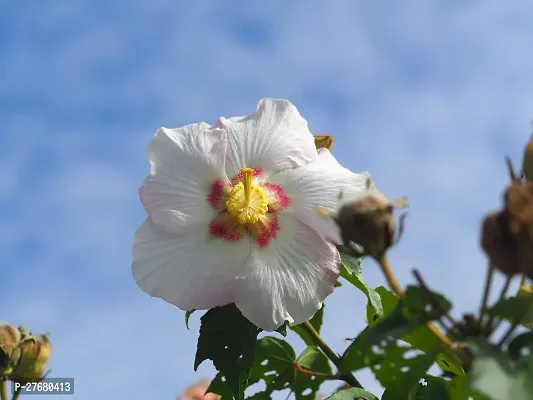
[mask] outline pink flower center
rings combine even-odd
[[[221,180],[215,180],[212,184],[207,200],[211,207],[217,211],[217,215],[209,225],[209,231],[212,236],[224,241],[233,242],[241,241],[247,234],[252,237],[260,249],[266,248],[277,235],[280,228],[276,213],[288,207],[290,203],[290,199],[279,184],[264,182],[261,169],[244,168],[232,178],[231,183],[225,183]]]

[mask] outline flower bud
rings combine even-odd
[[[508,229],[508,216],[503,211],[493,211],[486,216],[482,222],[481,245],[488,257],[492,265],[503,273],[508,276],[512,276],[519,273],[519,268],[517,256],[517,244],[515,238]]]
[[[49,359],[51,354],[51,344],[46,335],[33,335],[26,333],[24,334],[16,350],[18,360],[9,379],[13,381],[18,382],[23,384],[29,382],[39,380],[43,376]]]
[[[378,259],[395,243],[395,224],[393,212],[395,207],[405,207],[407,204],[405,199],[389,202],[384,195],[375,190],[371,190],[366,194],[351,202],[347,203],[340,208],[335,218],[336,223],[339,227],[344,245],[349,247],[360,256],[368,255]]]
[[[19,343],[21,336],[20,332],[17,328],[10,324],[6,323],[0,325],[0,378],[8,375],[11,373],[12,357],[12,353]]]
[[[333,136],[331,135],[315,135],[314,137],[316,149],[325,148],[330,151],[331,151],[333,143]]]
[[[508,227],[512,235],[514,235],[517,245],[518,270],[525,273],[530,279],[533,279],[533,181],[527,181],[522,183],[516,182],[510,185],[505,193],[505,210],[509,217]]]

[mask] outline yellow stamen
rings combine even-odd
[[[242,168],[241,173],[242,177],[241,182],[237,183],[232,189],[229,198],[226,202],[227,209],[231,216],[235,217],[238,223],[243,224],[254,224],[258,221],[260,216],[264,215],[268,210],[268,201],[263,188],[252,183],[254,170],[250,168]]]

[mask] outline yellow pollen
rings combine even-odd
[[[235,217],[240,224],[254,224],[258,221],[260,216],[265,215],[268,210],[268,201],[264,192],[264,189],[259,186],[252,183],[254,170],[250,168],[244,168],[240,170],[243,179],[233,187],[226,203],[227,209],[231,216]]]

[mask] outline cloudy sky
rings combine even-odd
[[[50,332],[54,348],[51,364],[52,376],[76,378],[76,399],[173,399],[188,384],[215,371],[206,362],[196,374],[192,369],[199,322],[193,315],[191,331],[186,330],[181,311],[138,290],[130,271],[132,235],[145,217],[136,191],[148,172],[146,147],[156,129],[250,113],[262,97],[289,98],[299,109],[314,133],[332,133],[336,139],[334,153],[352,171],[370,170],[378,187],[391,197],[409,196],[411,208],[403,243],[390,255],[400,281],[411,282],[410,268],[419,267],[430,284],[456,300],[457,312],[477,309],[486,261],[478,249],[478,225],[482,214],[498,205],[506,179],[503,156],[509,154],[519,161],[523,144],[530,136],[533,113],[533,29],[531,25],[531,1],[408,1],[401,4],[353,1],[198,1],[8,0],[0,3],[0,260],[1,275],[0,318],[39,332]],[[338,353],[344,349],[346,337],[354,336],[362,328],[365,299],[360,293],[344,287],[328,299],[324,337]],[[370,261],[365,266],[366,279],[376,286],[384,282]],[[363,372],[359,377],[371,390],[379,390],[371,375]]]

